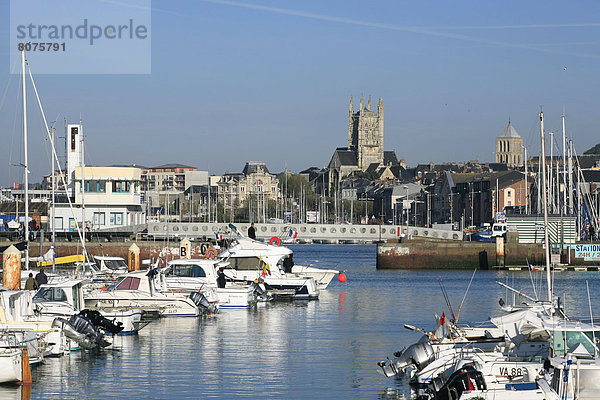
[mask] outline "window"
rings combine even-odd
[[[49,288],[44,288],[40,290],[35,294],[34,298],[34,302],[53,301],[67,301],[67,296],[63,289],[57,288],[47,287]]]
[[[63,229],[63,217],[56,217],[54,218],[55,230],[62,231]]]
[[[121,281],[116,287],[115,290],[137,290],[139,286],[140,282],[140,278],[132,277],[127,277]]]
[[[173,265],[170,270],[167,276],[184,277],[206,277],[206,274],[203,268],[197,265]]]
[[[95,193],[104,193],[106,190],[106,181],[98,180],[88,180],[86,181],[85,182],[85,190],[86,192]]]
[[[115,193],[123,193],[130,192],[130,190],[131,182],[127,181],[113,181],[112,184],[112,192]]]
[[[110,216],[110,225],[123,225],[123,213],[111,213]]]
[[[241,258],[235,258],[233,259],[235,263],[235,268],[238,270],[255,270],[259,269],[259,261],[260,261],[258,257],[243,257]]]
[[[94,212],[93,217],[93,225],[98,226],[103,226],[106,224],[105,217],[105,213],[103,212]]]

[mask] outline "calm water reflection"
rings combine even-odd
[[[376,271],[375,266],[375,247],[364,245],[303,245],[293,247],[297,264],[309,259],[340,263],[339,267],[347,271],[348,281],[343,284],[336,281],[316,301],[261,304],[253,310],[227,310],[218,315],[202,319],[183,318],[165,319],[147,326],[137,336],[116,338],[114,349],[95,354],[77,353],[58,359],[49,359],[35,371],[31,399],[212,398],[330,398],[399,399],[408,389],[402,380],[387,379],[376,372],[376,362],[418,339],[419,335],[403,328],[404,323],[430,329],[433,323],[433,313],[447,311],[437,278],[441,275],[456,310],[471,276],[470,271]],[[511,273],[483,271],[477,273],[460,315],[462,320],[482,321],[497,311],[498,298],[506,296],[506,291],[493,282],[497,279],[531,291],[530,277],[527,272]],[[598,272],[558,273],[556,281],[557,290],[573,314],[588,314],[585,280],[589,280],[593,304],[598,304]],[[0,387],[0,398],[20,398],[20,389]]]

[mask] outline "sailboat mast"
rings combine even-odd
[[[81,120],[80,121],[80,128],[81,130],[80,135],[81,157],[81,171],[82,175],[81,186],[81,198],[82,220],[82,236],[83,238],[82,243],[84,255],[86,255],[85,241],[86,239],[86,229],[85,206],[85,170],[84,147],[84,138]]]
[[[540,194],[541,194],[542,206],[544,213],[544,240],[546,264],[546,274],[548,293],[548,301],[553,302],[552,293],[550,265],[550,254],[548,232],[548,215],[547,192],[546,178],[545,147],[544,122],[543,117],[543,110],[540,113],[540,126],[541,148],[540,161],[541,159],[541,166],[540,170],[542,171],[541,176],[542,182]]]
[[[24,193],[25,213],[25,239],[26,243],[25,252],[25,263],[26,269],[29,269],[29,204],[28,197],[29,193],[28,188],[28,146],[27,123],[26,94],[25,56],[23,50],[21,56],[22,82],[23,108],[23,126],[24,148],[24,183],[25,189]]]
[[[55,220],[56,220],[55,215],[55,196],[56,176],[54,170],[55,168],[54,163],[55,161],[52,155],[51,171],[52,175],[52,209],[51,213],[52,217],[51,221],[52,231],[52,270],[54,274],[56,267],[55,259],[56,253],[55,237],[56,239]],[[52,146],[54,146],[55,140],[55,128],[53,124],[52,129]]]
[[[564,186],[563,195],[563,214],[566,215],[567,213],[567,174],[566,155],[567,151],[566,144],[566,134],[565,121],[565,117],[564,112],[561,117],[562,121],[562,135],[563,157],[563,182]]]
[[[528,208],[529,202],[528,178],[527,161],[527,149],[524,145],[523,149],[524,151],[524,162],[525,182],[525,214],[529,214]]]

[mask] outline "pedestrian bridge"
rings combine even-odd
[[[273,237],[277,237],[283,240],[290,238],[290,230],[297,232],[296,242],[303,243],[309,242],[324,243],[369,243],[400,238],[406,236],[408,230],[409,237],[418,238],[418,237],[462,241],[464,235],[459,231],[455,231],[420,227],[391,225],[337,224],[285,224],[255,223],[257,239],[269,240]],[[215,239],[217,233],[225,237],[232,232],[227,223],[148,222],[148,239],[182,238],[186,237],[191,239],[202,240],[208,240]],[[246,223],[236,223],[235,226],[245,235],[250,224]]]

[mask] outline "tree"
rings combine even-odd
[[[584,152],[583,154],[600,154],[600,144],[598,144]]]
[[[293,194],[297,196],[300,194],[302,186],[302,192],[308,195],[313,194],[313,190],[307,180],[302,176],[298,174],[289,174],[287,177],[287,189],[286,186],[286,174],[285,172],[278,175],[279,186],[281,193],[285,196],[286,192],[288,197],[291,197]]]

